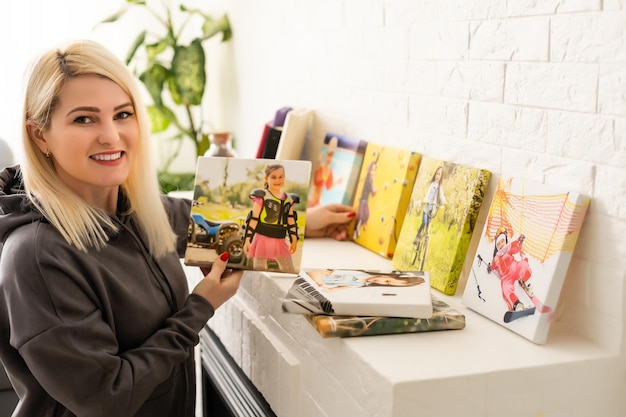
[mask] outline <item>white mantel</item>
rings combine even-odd
[[[412,417],[416,416],[433,417],[586,417],[590,416],[623,417],[624,380],[619,357],[556,323],[551,328],[547,345],[537,345],[468,309],[461,304],[460,295],[449,297],[433,290],[439,296],[466,315],[466,328],[461,330],[381,336],[322,339],[303,316],[282,313],[279,301],[294,280],[294,275],[268,274],[248,271],[244,275],[239,293],[219,310],[209,323],[235,360],[264,396],[279,417]],[[302,267],[312,267],[389,269],[391,262],[355,244],[324,239],[306,241]]]

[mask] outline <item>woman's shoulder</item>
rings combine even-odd
[[[35,221],[31,223],[25,224],[13,230],[5,239],[0,256],[1,261],[10,260],[17,264],[24,262],[32,263],[40,251],[46,248],[50,252],[58,253],[69,245],[57,230],[49,223],[45,221]]]
[[[42,264],[58,263],[60,259],[64,259],[69,245],[56,229],[50,224],[44,221],[37,221],[17,227],[7,236],[0,248],[0,280],[7,291],[7,286],[17,288],[24,286],[31,288],[40,288],[46,277],[42,272]],[[68,249],[72,251],[78,251],[74,248]]]

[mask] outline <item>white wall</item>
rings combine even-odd
[[[217,127],[233,130],[241,156],[253,156],[264,123],[283,105],[314,108],[319,128],[372,141],[408,147],[434,157],[491,170],[496,175],[513,175],[583,191],[593,199],[565,286],[555,325],[571,327],[610,350],[624,350],[626,255],[626,114],[626,2],[622,0],[511,0],[438,0],[224,0],[210,3],[228,9],[235,34],[232,43],[209,56],[211,88],[224,95],[223,103],[211,98],[213,116]],[[19,156],[19,144],[22,74],[27,62],[42,48],[76,37],[91,37],[101,41],[123,57],[135,33],[103,28],[93,33],[94,24],[122,5],[124,1],[68,0],[62,3],[39,0],[28,0],[0,5],[0,39],[4,56],[0,68],[0,136],[10,140]]]
[[[555,326],[568,326],[613,351],[623,350],[626,255],[626,109],[626,2],[617,0],[508,1],[422,0],[233,0],[228,3],[234,33],[232,90],[226,105],[232,114],[240,155],[253,156],[264,123],[272,117],[274,110],[284,105],[313,108],[323,129],[372,141],[408,147],[437,158],[488,169],[497,175],[512,175],[582,191],[593,198],[566,282]]]

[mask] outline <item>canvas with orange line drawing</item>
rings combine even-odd
[[[463,304],[537,344],[545,344],[554,313],[590,200],[588,196],[556,187],[515,178],[501,178],[498,183],[480,239],[462,299]]]
[[[366,149],[357,184],[353,205],[356,215],[350,226],[349,232],[354,242],[380,255],[390,259],[393,257],[421,159],[421,154],[397,147],[383,146],[368,142]]]

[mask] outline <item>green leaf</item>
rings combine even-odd
[[[169,70],[163,66],[157,63],[155,63],[138,77],[143,83],[147,89],[155,105],[159,106],[163,105],[162,96],[163,85],[169,74]]]
[[[201,16],[204,18],[204,22],[202,26],[203,34],[201,40],[206,40],[222,32],[222,42],[228,41],[232,36],[232,31],[229,19],[227,14],[224,14],[220,19],[216,19],[202,10],[197,8],[191,9],[183,5],[180,5],[180,10],[188,13],[191,15],[196,14]]]
[[[201,104],[206,82],[205,61],[205,53],[200,39],[195,38],[189,46],[177,46],[175,49],[171,70],[175,87],[177,92],[181,97],[184,104],[193,105],[199,105]]]
[[[130,5],[123,5],[118,11],[99,22],[96,26],[100,25],[99,24],[116,22],[118,20],[130,9]]]
[[[168,75],[167,82],[168,90],[170,91],[170,95],[172,99],[176,105],[182,105],[183,103],[183,99],[177,89],[174,77],[170,71],[169,77]]]
[[[197,141],[196,142],[196,150],[197,156],[201,156],[205,154],[208,149],[209,149],[210,145],[209,135],[206,133],[202,133],[201,135],[201,139]]]
[[[184,190],[193,190],[195,179],[195,172],[179,173],[175,173],[164,171],[158,171],[158,178],[161,190],[166,195],[168,192]]]
[[[126,0],[126,4],[122,6],[119,10],[98,23],[95,27],[101,24],[106,23],[112,23],[117,21],[133,6],[146,6],[145,0]]]
[[[158,42],[146,45],[146,49],[149,61],[153,61],[158,55],[164,51],[171,45],[171,41],[167,38],[163,38]]]
[[[152,105],[148,105],[147,108],[148,115],[151,123],[151,133],[158,133],[166,130],[170,125],[170,120],[165,112],[170,109],[166,109]]]
[[[215,20],[209,16],[205,16],[205,21],[202,28],[203,32],[202,40],[208,39],[218,34],[218,33],[222,33],[222,42],[228,41],[232,36],[232,32],[231,27],[228,16],[225,14],[219,19]]]
[[[125,61],[127,66],[131,61],[132,61],[135,54],[138,49],[144,42],[146,37],[147,32],[148,31],[144,30],[137,36],[131,45],[128,52]]]
[[[164,105],[159,108],[168,119],[170,123],[175,125],[179,132],[178,135],[182,136],[187,133],[187,129],[184,128],[180,123],[176,115],[172,109],[167,106]]]
[[[178,131],[176,137],[181,138],[186,135],[186,136],[190,136],[190,131],[181,125],[176,115],[173,110],[169,107],[165,105],[161,105],[159,106],[155,106],[154,105],[155,109],[151,111],[157,111],[161,113],[155,117],[163,118],[167,119],[167,124],[166,128],[173,124]],[[163,126],[165,123],[159,120],[154,121],[160,123],[156,126]]]

